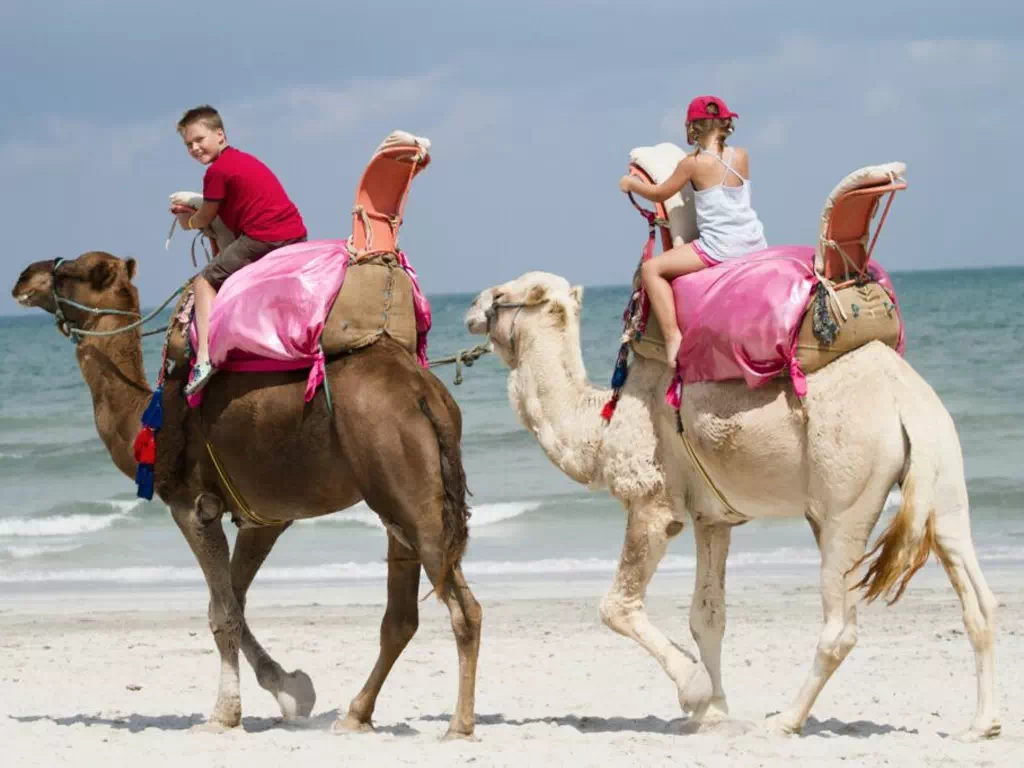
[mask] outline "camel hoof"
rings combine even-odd
[[[704,665],[698,664],[685,685],[679,692],[679,703],[684,713],[689,713],[694,721],[700,722],[710,707],[713,690],[711,679]]]
[[[352,734],[359,733],[370,733],[375,731],[371,721],[361,721],[349,714],[335,721],[331,728],[332,732]]]
[[[779,713],[766,718],[764,725],[764,730],[770,734],[786,736],[799,734],[802,728],[802,724],[796,723],[784,713]]]
[[[285,720],[293,720],[299,718],[308,718],[312,712],[316,701],[316,693],[311,679],[304,671],[296,670],[284,676],[279,689],[275,696]]]
[[[219,734],[225,733],[233,729],[234,726],[227,725],[212,719],[206,722],[195,724],[189,730],[194,733]]]
[[[972,725],[970,729],[957,734],[954,738],[960,742],[969,743],[974,743],[998,737],[1001,733],[1001,725],[999,721],[994,719],[987,725]]]
[[[728,706],[724,698],[713,698],[700,721],[704,724],[712,725],[728,721],[730,720]]]
[[[442,738],[441,741],[446,742],[456,741],[477,742],[481,740],[471,731],[467,733],[448,728],[448,730]]]

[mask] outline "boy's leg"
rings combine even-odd
[[[198,339],[197,350],[197,364],[207,363],[209,359],[208,337],[209,333],[209,317],[216,294],[216,290],[201,273],[194,281],[193,286],[195,300],[194,304]]]
[[[192,395],[203,387],[216,370],[209,360],[209,319],[217,292],[229,276],[275,249],[284,245],[305,241],[305,237],[279,242],[265,242],[252,239],[243,234],[217,255],[201,272],[194,282],[197,337],[196,364],[185,390],[186,395]]]
[[[707,265],[694,249],[687,243],[664,252],[644,263],[641,268],[641,276],[654,313],[664,336],[666,344],[666,361],[670,366],[675,367],[679,349],[682,339],[676,315],[674,297],[671,287],[671,280],[677,277],[704,269]]]

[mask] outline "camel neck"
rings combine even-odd
[[[141,338],[137,329],[110,337],[83,339],[77,348],[76,353],[80,368],[91,394],[97,431],[118,468],[131,478],[135,475],[135,464],[132,448],[142,414],[152,393],[147,381],[142,360]],[[112,330],[125,323],[123,318],[106,317],[95,323],[95,330]]]
[[[595,456],[592,447],[601,430],[600,401],[605,394],[591,386],[587,378],[580,347],[578,326],[570,326],[555,334],[538,334],[523,340],[519,353],[519,362],[509,379],[509,397],[523,424],[534,433],[550,459],[563,471],[579,482],[592,482]]]

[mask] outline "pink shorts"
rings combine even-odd
[[[716,259],[707,252],[698,238],[698,239],[690,242],[690,245],[693,250],[698,256],[706,267],[713,267],[721,263],[720,260]]]

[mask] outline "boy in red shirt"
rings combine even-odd
[[[176,125],[189,154],[207,168],[203,185],[204,203],[195,214],[176,213],[183,229],[203,229],[218,216],[237,238],[219,253],[200,273],[194,281],[195,308],[198,342],[195,367],[185,389],[186,396],[202,389],[216,370],[210,361],[208,345],[209,319],[216,292],[230,275],[275,249],[306,240],[307,232],[299,211],[289,198],[275,175],[255,157],[228,145],[222,120],[218,112],[211,106],[201,106],[188,110]]]

